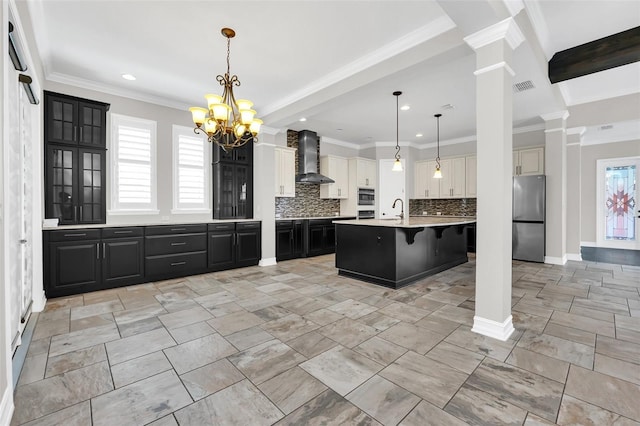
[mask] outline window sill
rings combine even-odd
[[[107,212],[107,215],[113,216],[117,216],[140,215],[156,215],[160,214],[160,210],[154,209],[156,210],[111,210]]]
[[[172,209],[170,213],[176,215],[187,214],[211,214],[213,210],[209,209]]]

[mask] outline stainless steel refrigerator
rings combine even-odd
[[[545,220],[546,180],[544,175],[533,175],[529,176],[517,176],[513,178],[513,232],[512,259],[537,262],[544,262],[545,250]]]

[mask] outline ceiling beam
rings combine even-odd
[[[551,83],[555,83],[640,61],[640,26],[559,52],[555,53],[548,64],[548,75]]]

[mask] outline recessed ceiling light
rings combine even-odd
[[[445,104],[440,107],[444,110],[448,110],[456,108],[455,107],[454,105],[450,104]]]
[[[410,109],[410,106],[408,105],[404,105],[401,107],[399,108],[403,111],[406,111]]]
[[[303,117],[299,119],[300,122],[304,122],[308,120],[304,117]]]
[[[342,128],[338,128],[335,130],[339,131],[343,131],[343,129]]]
[[[423,137],[423,134],[422,133],[418,133],[414,136],[419,137]]]
[[[130,74],[122,74],[122,78],[123,78],[127,80],[132,81],[136,80],[136,77],[134,75]]]

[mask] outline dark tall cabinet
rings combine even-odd
[[[218,145],[213,144],[213,219],[244,219],[253,217],[253,141],[225,153]]]
[[[68,96],[45,91],[45,218],[58,218],[60,224],[88,224],[105,223],[106,189],[105,175],[106,163],[106,113],[109,108],[108,104]]]

